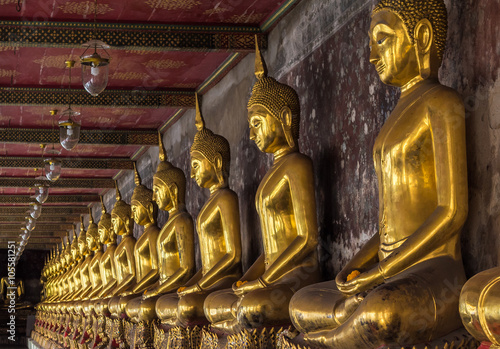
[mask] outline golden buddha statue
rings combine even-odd
[[[116,285],[115,257],[116,243],[116,235],[112,227],[111,215],[107,212],[101,195],[101,210],[102,214],[98,224],[98,228],[99,242],[106,245],[106,251],[101,256],[99,270],[100,268],[102,286],[97,297],[98,297],[94,302],[94,310],[97,316],[94,322],[93,334],[94,336],[91,348],[106,348],[109,342],[110,333],[106,333],[106,322],[110,322],[108,305],[109,301],[110,293]]]
[[[103,253],[103,245],[100,240],[99,231],[98,225],[94,222],[91,209],[89,207],[89,225],[87,228],[87,244],[88,248],[93,254],[92,258],[89,265],[89,270],[91,285],[92,290],[88,296],[88,298],[93,299],[97,297],[102,290],[103,286],[100,267],[100,264]]]
[[[74,235],[70,250],[71,254],[72,264],[68,278],[69,292],[64,296],[63,301],[70,301],[74,300],[75,294],[79,291],[80,287],[80,274],[78,268],[82,260],[82,257],[80,253],[79,245],[78,240],[78,236],[73,228]]]
[[[179,288],[177,294],[166,294],[159,298],[156,304],[156,313],[163,324],[170,326],[193,326],[207,322],[204,314],[203,305],[206,298],[211,292],[229,287],[241,277],[241,244],[239,206],[237,194],[228,187],[228,182],[230,163],[230,151],[229,144],[225,138],[210,131],[205,125],[198,100],[196,95],[196,126],[198,131],[195,136],[191,149],[191,178],[194,178],[199,186],[210,190],[210,197],[201,209],[197,219],[197,228],[201,253],[202,267],[183,287]],[[158,196],[163,195],[157,191]]]
[[[117,246],[116,241],[116,234],[113,229],[111,215],[106,210],[102,196],[101,197],[101,210],[102,214],[98,224],[98,230],[100,243],[106,245],[106,250],[102,255],[100,261],[100,266],[101,278],[103,287],[98,296],[101,299],[109,297],[116,284],[115,255],[115,251]]]
[[[136,270],[136,284],[132,292],[136,297],[127,303],[126,310],[127,314],[133,322],[139,322],[139,314],[141,309],[142,297],[142,293],[159,279],[159,272],[157,246],[158,237],[160,230],[156,225],[157,215],[157,206],[153,199],[153,191],[142,185],[140,176],[134,162],[135,180],[136,186],[133,193],[131,202],[133,217],[136,224],[144,226],[144,232],[137,241],[135,245],[135,253],[134,251]]]
[[[500,333],[498,324],[500,323],[500,304],[498,300],[500,299],[500,267],[496,267],[479,273],[466,282],[461,292],[459,309],[463,324],[469,333],[480,341],[485,342],[485,349],[488,342],[491,343],[490,349],[496,349],[500,348]]]
[[[125,312],[126,303],[134,297],[128,297],[136,284],[136,268],[134,255],[134,251],[136,240],[133,236],[133,223],[131,206],[123,201],[117,184],[115,181],[116,189],[116,202],[111,213],[112,227],[115,233],[122,236],[122,240],[115,250],[114,257],[117,284],[111,292],[112,297],[108,304],[110,312],[114,318],[120,318],[126,315]]]
[[[90,278],[90,264],[93,257],[89,248],[88,247],[87,236],[86,232],[84,228],[83,216],[81,216],[80,230],[80,234],[78,238],[78,245],[80,253],[82,257],[81,264],[79,267],[80,277],[80,288],[76,295],[74,296],[76,300],[81,300],[86,299],[89,294],[92,290],[92,284]]]
[[[166,152],[163,145],[161,133],[159,133],[159,163],[153,179],[153,193],[152,198],[157,204],[160,209],[169,212],[168,220],[159,233],[157,244],[157,253],[159,257],[159,281],[144,291],[139,304],[137,299],[135,300],[137,309],[129,315],[131,318],[136,317],[135,321],[152,321],[156,316],[155,305],[159,297],[163,294],[175,291],[189,280],[193,275],[195,270],[194,249],[194,232],[193,221],[185,206],[185,196],[186,180],[183,171],[167,161]],[[132,304],[128,303],[127,309]]]
[[[13,287],[16,289],[14,293],[14,300],[18,303],[24,296],[25,292],[24,283],[22,279],[14,280],[13,279],[13,283],[9,283],[9,277],[5,276],[0,279],[0,299],[4,304],[6,308],[12,299],[12,298],[8,296],[10,292],[9,293],[9,288]],[[17,308],[17,303],[16,305]]]
[[[379,192],[379,230],[340,272],[335,280],[304,288],[293,297],[289,307],[293,325],[305,335],[304,339],[315,345],[332,348],[373,348],[389,345],[407,346],[436,340],[461,327],[458,311],[458,294],[465,280],[460,247],[460,233],[468,212],[465,131],[465,117],[463,103],[455,91],[438,83],[438,71],[442,60],[447,33],[447,11],[443,0],[382,0],[374,8],[369,32],[371,50],[370,59],[383,83],[401,88],[400,100],[382,128],[375,142],[373,152]]]
[[[257,45],[256,50],[256,75],[258,79],[253,88],[251,97],[248,103],[248,119],[251,138],[262,152],[274,154],[273,165],[261,182],[256,194],[256,208],[260,218],[264,251],[242,278],[229,289],[213,293],[205,301],[205,313],[214,328],[227,333],[235,333],[244,328],[258,328],[290,324],[288,305],[291,297],[298,289],[320,280],[316,248],[318,236],[313,167],[311,159],[299,152],[298,145],[300,114],[299,99],[294,89],[267,76],[267,68]]]

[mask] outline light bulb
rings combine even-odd
[[[91,75],[94,76],[98,76],[99,74],[99,68],[97,67],[92,66],[91,69]]]

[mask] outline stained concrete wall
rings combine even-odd
[[[325,278],[332,278],[370,236],[377,233],[378,205],[377,186],[372,157],[373,143],[383,123],[397,102],[399,93],[396,89],[383,85],[369,62],[368,31],[373,0],[303,0],[270,32],[268,49],[264,54],[271,75],[295,88],[300,97],[302,111],[300,149],[314,160],[315,181],[320,239],[320,257]],[[498,160],[500,139],[500,83],[498,79],[500,59],[500,0],[446,0],[450,22],[448,45],[440,75],[442,83],[457,89],[466,101],[470,204],[470,215],[463,232],[464,262],[469,275],[498,264],[499,255],[500,164]],[[248,267],[262,250],[259,224],[253,201],[258,185],[271,163],[271,156],[260,152],[249,138],[245,107],[254,81],[253,54],[247,56],[218,84],[203,96],[203,111],[208,128],[228,139],[231,146],[231,166],[230,187],[238,193],[240,202],[244,268]],[[191,110],[165,132],[164,139],[170,161],[184,170],[188,178],[187,209],[195,218],[208,196],[207,190],[199,188],[189,176],[189,149],[195,133],[194,114]],[[157,165],[158,148],[153,148],[137,162],[145,184],[151,187],[152,177]],[[129,202],[134,185],[131,171],[119,180],[124,199]],[[114,203],[114,191],[104,197],[109,211]],[[134,235],[139,236],[143,231],[136,225]],[[162,225],[167,217],[163,212],[159,220]],[[100,218],[100,209],[96,208],[94,216]]]

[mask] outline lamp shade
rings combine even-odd
[[[60,177],[62,168],[62,164],[61,161],[56,158],[48,158],[44,159],[45,166],[45,170],[46,178],[51,181],[57,181]]]
[[[36,226],[36,222],[34,221],[30,221],[32,222],[27,222],[26,225],[26,227],[28,231],[32,231],[34,230]]]
[[[40,217],[42,209],[42,205],[40,203],[36,202],[32,202],[31,204],[30,202],[30,216],[35,219],[37,219]]]
[[[74,111],[70,108],[67,108],[61,115],[61,121],[59,121],[60,133],[60,143],[63,148],[67,150],[71,150],[78,144],[80,135],[80,125],[74,118],[81,114]]]
[[[20,238],[24,240],[29,239],[29,238],[31,234],[31,232],[24,227],[22,228],[21,229]]]
[[[92,40],[82,45],[87,48],[80,58],[80,61],[82,69],[82,82],[86,91],[95,96],[99,95],[106,87],[108,82],[109,68],[109,64],[110,60],[105,49],[110,46],[99,40]],[[107,57],[102,56],[96,51],[101,48]],[[93,48],[93,53],[87,55],[86,53],[89,48]]]
[[[36,187],[35,198],[40,204],[44,203],[47,199],[49,194],[49,186],[45,184],[36,184],[35,187]]]

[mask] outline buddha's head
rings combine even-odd
[[[185,176],[182,170],[172,165],[167,159],[166,152],[163,143],[161,133],[158,133],[159,139],[159,162],[156,173],[153,177],[153,199],[161,210],[169,211],[176,209],[185,204],[185,199],[186,181]]]
[[[141,183],[141,179],[139,174],[135,162],[134,164],[135,182],[136,186],[133,192],[131,203],[131,208],[134,221],[139,225],[143,225],[142,226],[156,223],[157,215],[157,206],[153,199],[153,191],[149,189]]]
[[[132,213],[131,206],[125,202],[121,198],[121,194],[119,190],[117,182],[115,180],[116,192],[116,202],[112,210],[111,216],[112,226],[115,234],[120,235],[128,235],[132,233],[133,225]]]
[[[101,244],[99,240],[98,225],[94,222],[91,209],[89,207],[89,225],[87,228],[86,238],[87,242],[87,246],[90,251],[94,251],[98,250],[101,246]]]
[[[84,230],[83,216],[81,216],[80,229],[80,234],[78,238],[78,247],[81,255],[86,257],[89,253],[89,251],[87,243],[87,235],[85,229]]]
[[[101,244],[110,244],[116,242],[116,235],[112,227],[111,215],[107,211],[102,196],[100,196],[101,204],[101,212],[102,212],[100,220],[98,224],[98,229],[99,239]]]
[[[199,186],[203,188],[218,188],[226,186],[229,175],[230,163],[230,149],[228,141],[223,137],[214,133],[205,127],[205,122],[202,115],[200,105],[196,94],[196,126],[198,131],[195,136],[191,149],[191,178],[194,178]]]
[[[292,148],[296,148],[298,144],[300,119],[300,107],[298,95],[293,88],[285,84],[280,83],[273,78],[267,76],[267,67],[259,49],[257,37],[256,39],[256,49],[255,72],[257,80],[253,87],[251,96],[247,106],[248,110],[248,119],[250,131],[250,137],[256,144],[261,151],[268,153],[273,153],[286,147]]]
[[[447,11],[443,0],[381,0],[375,7],[372,13],[372,19],[369,32],[371,49],[370,62],[374,64],[382,82],[386,84],[403,88],[410,83],[432,78],[437,78],[439,68],[443,58],[447,35]]]

